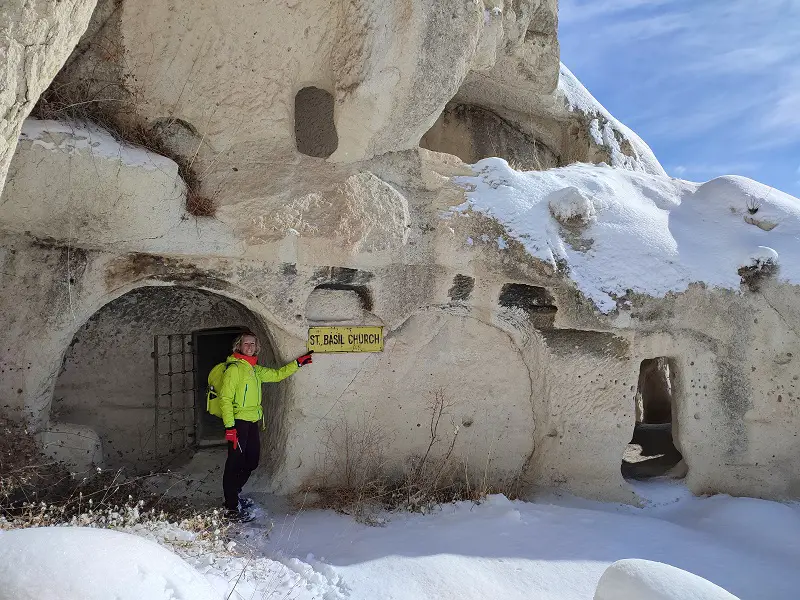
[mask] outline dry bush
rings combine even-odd
[[[26,501],[35,501],[38,496],[38,490],[44,489],[62,474],[63,469],[55,462],[45,460],[37,448],[33,437],[22,424],[0,416],[0,515],[4,513],[4,508]]]
[[[123,84],[114,82],[101,82],[87,77],[63,83],[53,83],[42,95],[32,111],[33,116],[40,119],[50,119],[76,123],[87,122],[93,123],[108,131],[117,141],[140,147],[173,160],[178,165],[178,173],[186,185],[186,211],[196,217],[213,217],[216,213],[215,199],[201,194],[201,180],[193,164],[194,157],[187,158],[174,151],[166,141],[163,134],[164,126],[154,127],[145,124],[137,111],[137,107],[141,102],[137,95]]]
[[[376,507],[384,504],[389,493],[385,457],[388,442],[385,428],[374,413],[364,413],[353,424],[343,414],[325,427],[318,472],[305,486],[298,499],[305,507],[331,509],[350,515],[363,522],[372,522]]]
[[[295,501],[298,507],[332,509],[355,517],[358,521],[373,525],[385,522],[378,514],[383,510],[403,510],[428,514],[441,504],[467,500],[480,503],[489,494],[501,493],[512,499],[517,498],[525,484],[521,476],[527,467],[527,461],[519,472],[502,485],[496,485],[492,467],[492,450],[488,452],[484,465],[474,466],[457,458],[455,450],[460,431],[450,412],[456,404],[448,399],[443,389],[436,389],[428,406],[429,422],[427,445],[424,452],[409,459],[401,473],[395,473],[387,468],[388,435],[374,413],[364,415],[355,423],[348,422],[344,415],[327,428],[317,472]]]
[[[752,292],[758,292],[763,282],[767,279],[775,274],[778,270],[778,264],[773,260],[768,259],[766,260],[757,260],[754,264],[740,267],[737,272],[741,279],[741,284]]]
[[[162,478],[165,474],[155,474],[127,477],[122,470],[106,471],[99,469],[80,474],[72,472],[64,465],[44,457],[38,449],[32,436],[22,424],[0,416],[0,528],[19,528],[60,525],[64,524],[101,527],[122,527],[149,521],[165,521],[181,523],[187,529],[200,532],[207,528],[213,528],[217,535],[227,527],[225,519],[219,511],[198,509],[191,506],[183,499],[166,496],[154,491],[148,484],[151,478]]]
[[[408,461],[403,480],[393,491],[392,504],[397,507],[416,512],[427,512],[440,503],[464,499],[458,475],[458,467],[454,459],[453,454],[460,428],[453,421],[450,411],[454,406],[453,402],[448,400],[442,388],[435,390],[428,407],[430,413],[428,446],[422,455],[413,457]],[[449,437],[443,430],[443,419],[448,420],[452,428],[452,433]]]
[[[187,189],[186,208],[187,212],[195,216],[202,216],[213,217],[216,213],[216,206],[214,200],[210,197],[201,195],[192,190]]]

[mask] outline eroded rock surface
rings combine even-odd
[[[291,493],[313,482],[328,463],[350,455],[340,444],[342,430],[381,434],[384,464],[397,476],[431,444],[431,408],[440,397],[446,404],[434,445],[438,456],[453,442],[453,458],[465,474],[510,494],[528,484],[553,486],[598,499],[637,502],[619,469],[636,420],[637,385],[643,360],[669,358],[674,445],[686,459],[686,484],[695,492],[800,498],[798,428],[798,287],[779,275],[793,272],[788,261],[775,262],[776,273],[740,290],[735,268],[722,288],[692,281],[671,293],[649,296],[623,282],[599,303],[573,260],[601,249],[596,227],[613,233],[632,221],[666,223],[671,205],[710,210],[714,202],[667,203],[659,193],[673,185],[646,144],[600,106],[559,61],[556,0],[311,1],[242,2],[101,0],[82,40],[39,107],[45,114],[96,118],[97,123],[30,120],[23,131],[1,199],[0,408],[28,420],[44,443],[91,430],[90,461],[114,464],[170,462],[197,449],[204,407],[194,337],[252,327],[264,341],[263,363],[278,366],[305,351],[309,326],[330,325],[384,327],[383,353],[316,354],[312,367],[265,391],[268,431],[258,486]],[[613,181],[623,168],[642,196],[636,210],[620,210],[616,221],[602,194],[616,195],[613,184],[578,189],[567,182],[548,191],[536,220],[549,237],[524,234],[522,224],[465,204],[465,190],[483,185],[467,163],[491,153],[521,168],[541,170],[578,162],[607,163],[595,179]],[[15,41],[6,67],[18,74],[4,125],[7,140],[60,64],[33,38],[29,49]],[[797,220],[792,198],[779,201],[723,209],[751,235],[790,236]],[[74,10],[69,27],[54,26],[47,44],[65,56],[91,10],[88,3],[62,2],[43,18],[45,2],[11,3],[27,22],[55,23],[67,6]],[[707,200],[720,195],[757,202],[758,185],[726,178],[691,189]],[[525,188],[520,207],[543,187],[503,168],[499,177],[484,177],[487,194],[509,194],[515,181]],[[603,272],[617,273],[635,257],[617,254]],[[189,210],[198,198],[211,201],[206,213]],[[110,356],[132,368],[104,371]],[[642,253],[664,268],[664,253]],[[706,236],[722,256],[726,241]],[[567,168],[535,175],[552,180]],[[692,239],[667,246],[680,253]]]
[[[14,152],[23,121],[30,113],[42,92],[48,87],[86,30],[97,0],[5,0],[0,7],[0,99],[0,191],[4,182],[8,165]]]

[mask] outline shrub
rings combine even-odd
[[[442,504],[466,500],[480,503],[489,494],[502,493],[512,499],[518,497],[523,486],[522,474],[527,467],[527,463],[502,486],[491,483],[491,450],[487,456],[485,463],[477,473],[472,465],[458,460],[455,450],[460,431],[450,413],[455,404],[448,400],[443,388],[433,392],[428,408],[429,422],[427,445],[422,453],[409,458],[399,474],[389,468],[386,456],[389,437],[374,413],[364,415],[351,425],[343,415],[327,429],[318,469],[295,500],[295,508],[324,508],[350,515],[360,522],[372,525],[382,525],[385,520],[380,513],[387,510],[402,510],[427,514]]]
[[[763,282],[777,272],[778,268],[778,264],[773,258],[758,258],[753,260],[751,264],[742,266],[737,271],[741,279],[741,284],[752,292],[758,292]]]

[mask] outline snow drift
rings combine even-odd
[[[179,557],[155,543],[134,535],[108,530],[73,527],[50,527],[0,532],[0,600],[105,600],[112,598],[119,600],[173,600],[180,599],[203,600],[219,600],[219,596],[206,579]]]
[[[516,172],[501,158],[489,158],[474,164],[475,176],[457,177],[456,182],[468,189],[467,201],[454,210],[483,212],[505,224],[511,236],[521,242],[530,254],[569,274],[581,291],[603,312],[612,312],[628,291],[656,296],[683,291],[693,282],[737,290],[742,282],[739,268],[759,268],[768,262],[780,280],[800,284],[800,200],[744,177],[726,176],[701,184],[621,169],[581,164],[546,171]]]
[[[739,600],[723,589],[702,578],[672,566],[657,562],[637,559],[628,559],[615,562],[603,573],[593,600]]]

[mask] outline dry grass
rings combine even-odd
[[[140,101],[134,93],[121,83],[105,83],[99,86],[97,81],[84,79],[50,86],[42,95],[33,110],[32,115],[37,118],[74,122],[91,122],[105,129],[118,141],[140,147],[173,160],[178,165],[178,173],[186,185],[186,209],[189,214],[198,217],[213,217],[216,213],[215,198],[201,194],[202,183],[193,163],[193,157],[184,157],[170,148],[161,132],[164,128],[153,127],[144,123],[137,109]]]
[[[390,468],[386,459],[389,439],[385,428],[374,414],[365,414],[354,424],[348,423],[344,415],[328,428],[317,473],[310,480],[296,499],[297,507],[331,509],[354,517],[357,521],[378,526],[385,521],[379,514],[387,510],[403,510],[412,512],[429,513],[441,504],[460,501],[481,502],[487,495],[501,493],[512,499],[517,498],[523,488],[522,471],[500,486],[493,483],[491,450],[479,468],[458,459],[455,451],[460,432],[451,415],[454,403],[447,399],[443,389],[434,392],[428,406],[429,422],[427,446],[421,454],[410,457],[399,473]]]
[[[98,469],[88,473],[75,474],[62,464],[46,459],[37,448],[33,437],[22,424],[0,416],[0,528],[23,528],[66,524],[103,527],[119,527],[145,521],[165,521],[183,523],[194,531],[202,531],[204,527],[227,528],[227,523],[220,511],[199,509],[191,506],[184,499],[169,497],[155,491],[148,484],[150,479],[156,477],[162,478],[165,474],[157,474],[129,477],[121,470],[105,471]]]

